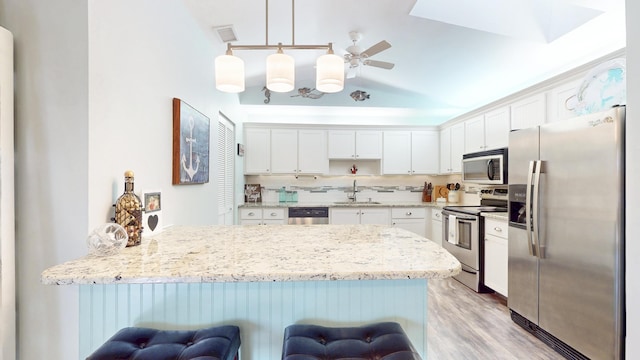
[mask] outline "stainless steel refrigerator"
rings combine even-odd
[[[569,359],[624,359],[624,139],[625,107],[621,106],[603,112],[511,132],[509,140],[509,161],[508,304],[512,319]]]

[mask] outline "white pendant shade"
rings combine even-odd
[[[344,86],[344,59],[338,55],[332,54],[326,54],[321,56],[317,59],[316,70],[317,68],[316,77],[316,89],[324,93],[335,93],[343,90]]]
[[[232,55],[222,55],[215,58],[215,68],[216,88],[221,91],[231,93],[238,93],[245,90],[245,80],[244,61],[241,59]]]
[[[293,90],[295,86],[295,62],[292,56],[281,53],[278,53],[267,56],[266,86],[270,91],[279,92],[288,92]]]

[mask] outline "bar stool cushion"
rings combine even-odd
[[[291,325],[285,328],[282,360],[336,360],[340,359],[359,360],[421,360],[420,356],[415,350],[406,334],[399,324],[394,322],[382,322],[356,327],[326,327],[315,325]]]
[[[239,327],[229,325],[196,330],[163,330],[135,327],[129,327],[121,329],[92,354],[86,360],[108,360],[124,359],[147,360],[188,360],[192,359],[205,360],[231,360],[236,359],[240,344]]]

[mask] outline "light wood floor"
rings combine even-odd
[[[513,322],[510,317],[508,309],[503,300],[492,294],[478,294],[453,279],[429,280],[428,287],[428,360],[505,359],[512,359],[516,360],[527,359],[544,360],[563,359],[563,357]]]

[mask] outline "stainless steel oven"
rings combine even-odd
[[[445,206],[442,212],[443,230],[443,247],[459,260],[462,266],[462,271],[454,278],[477,292],[488,292],[492,290],[484,286],[484,218],[480,213],[485,212],[506,212],[508,201],[508,189],[504,187],[496,187],[489,189],[482,189],[481,194],[481,202],[479,206]]]
[[[462,266],[462,271],[457,275],[454,278],[477,292],[481,292],[481,266],[480,235],[483,231],[480,215],[471,215],[449,210],[443,210],[443,247],[459,260]]]

